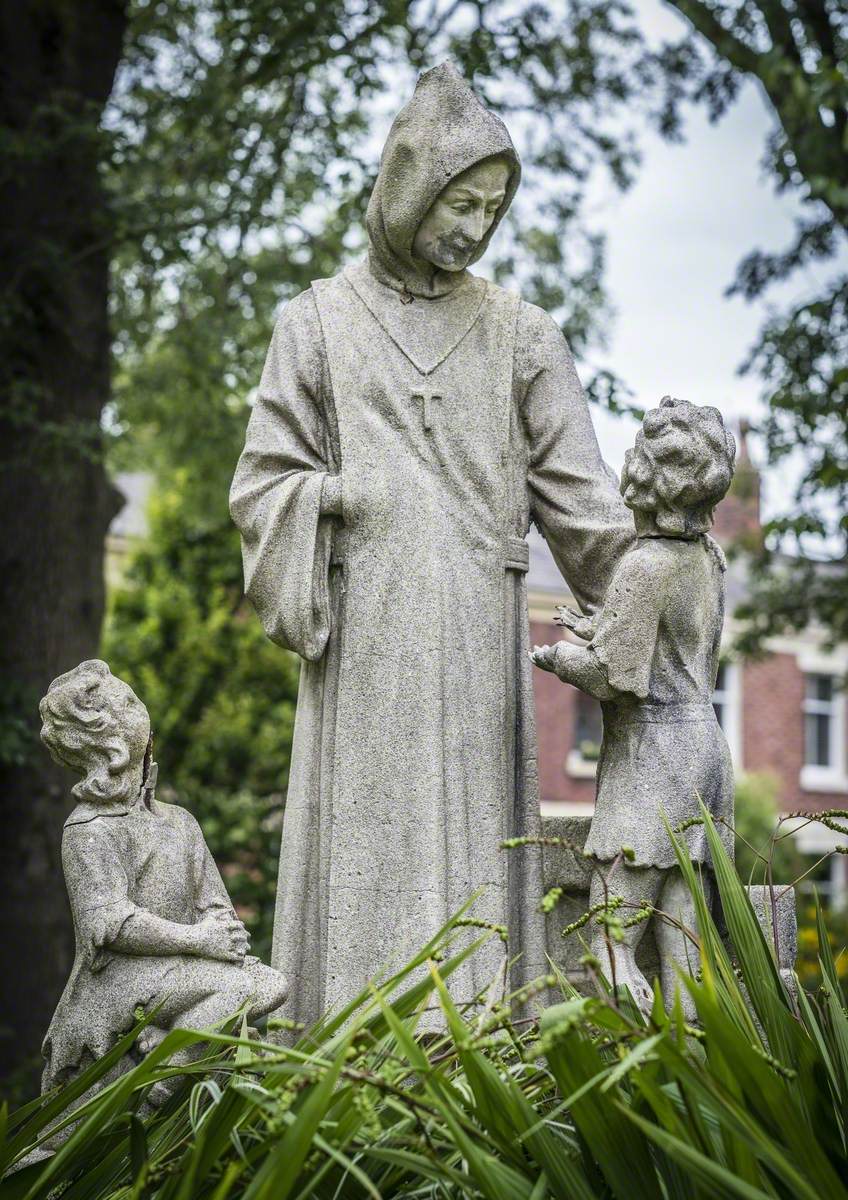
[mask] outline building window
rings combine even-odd
[[[828,768],[835,767],[836,732],[835,727],[836,711],[833,676],[822,674],[806,674],[805,679],[805,692],[803,705],[804,717],[804,765]]]
[[[719,665],[715,686],[712,697],[712,702],[718,723],[726,738],[735,767],[741,770],[741,718],[740,695],[740,675],[738,665],[722,660]]]
[[[822,855],[804,857],[804,867],[809,871],[797,886],[798,894],[809,896],[812,904],[817,892],[824,906],[839,912],[844,911],[846,904],[845,858],[840,855],[833,854],[830,858],[820,861]]]
[[[728,731],[729,703],[728,680],[729,668],[727,662],[721,662],[719,666],[714,690],[712,698],[713,707],[719,724],[726,736]]]
[[[785,832],[793,832],[792,845],[803,857],[804,869],[813,869],[795,886],[799,896],[810,895],[817,890],[825,905],[836,911],[844,911],[848,905],[848,863],[845,856],[832,852],[845,843],[843,836],[816,823],[812,823],[799,819],[790,819],[783,827]]]
[[[804,662],[799,656],[800,664],[804,670],[804,687],[802,707],[803,733],[803,761],[800,774],[802,790],[848,792],[848,778],[846,774],[846,718],[845,693],[841,674],[827,668],[831,665],[823,656]]]
[[[577,697],[575,716],[575,730],[574,745],[584,760],[597,761],[600,753],[603,729],[600,703],[592,697],[580,692]]]
[[[603,730],[601,706],[598,701],[582,692],[577,692],[575,701],[572,746],[566,761],[566,772],[575,777],[594,777],[600,752]]]

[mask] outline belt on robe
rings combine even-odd
[[[504,566],[506,570],[512,570],[525,573],[529,570],[529,545],[524,539],[516,537],[506,538]],[[347,535],[345,529],[337,529],[334,533],[330,562],[332,566],[343,566],[347,547]]]
[[[523,538],[509,537],[506,543],[506,555],[505,566],[507,570],[513,570],[525,573],[529,571],[529,545]]]
[[[619,724],[669,724],[692,723],[717,720],[711,700],[698,700],[700,701],[667,703],[647,702],[639,703],[630,708],[619,707],[614,720]]]

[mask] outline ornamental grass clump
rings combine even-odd
[[[21,1162],[63,1120],[72,1131],[56,1154],[10,1173],[0,1185],[0,1200],[207,1200],[261,1200],[406,1197],[422,1200],[657,1200],[704,1200],[722,1197],[848,1200],[848,1017],[822,914],[818,914],[822,985],[813,996],[785,985],[746,894],[709,818],[705,818],[725,920],[734,948],[732,957],[700,895],[691,865],[678,849],[679,861],[699,904],[699,971],[679,979],[697,1011],[697,1024],[687,1025],[679,1000],[667,1014],[658,995],[648,1018],[595,971],[596,994],[581,995],[555,972],[514,996],[501,997],[497,985],[476,1006],[455,1004],[445,985],[461,962],[501,930],[469,927],[463,910],[406,967],[286,1048],[231,1032],[174,1033],[133,1071],[113,1081],[82,1107],[72,1108],[94,1081],[105,1077],[139,1029],[74,1084],[2,1118],[2,1170]],[[152,1084],[172,1073],[167,1057],[193,1037],[210,1044],[206,1058],[180,1070],[187,1086],[161,1110],[148,1114],[144,1097]],[[445,1033],[417,1035],[421,1014],[437,1005],[444,1016]]]

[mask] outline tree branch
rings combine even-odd
[[[823,192],[817,181],[839,178],[839,164],[844,164],[843,123],[825,124],[814,97],[815,78],[806,71],[786,13],[778,0],[757,0],[757,6],[773,39],[773,52],[759,53],[720,23],[710,0],[667,0],[671,5],[692,24],[696,32],[706,39],[717,54],[742,73],[755,77],[759,81],[776,113],[798,169],[805,177],[813,198],[826,204],[837,221],[844,227],[848,227],[848,208],[833,190]],[[781,70],[778,57],[783,54],[787,69]]]
[[[695,29],[699,33],[724,57],[735,67],[744,73],[759,76],[759,55],[720,23],[707,3],[702,0],[668,0],[671,6],[689,21]]]
[[[797,69],[805,73],[800,51],[794,36],[788,14],[780,0],[758,0],[758,7],[767,25],[774,49],[784,52]]]

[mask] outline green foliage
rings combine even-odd
[[[211,489],[223,486],[245,424],[247,399],[256,385],[277,306],[319,277],[331,274],[365,247],[362,220],[389,117],[412,88],[416,72],[451,54],[489,104],[507,117],[524,159],[524,185],[496,246],[495,274],[559,316],[577,354],[604,334],[603,239],[581,221],[583,199],[590,179],[600,170],[625,188],[638,165],[631,112],[654,112],[662,86],[660,72],[651,72],[631,10],[623,0],[581,0],[566,7],[496,2],[469,6],[386,0],[371,5],[341,0],[297,7],[261,0],[236,8],[222,0],[181,0],[159,5],[138,0],[131,6],[128,45],[106,120],[113,144],[106,174],[117,223],[112,279],[116,374],[108,422],[116,465],[169,472],[182,465],[201,509]],[[593,381],[596,396],[613,407],[625,403],[619,381],[605,372]]]
[[[165,1060],[192,1034],[171,1034],[155,1053],[73,1113],[70,1107],[112,1064],[106,1060],[73,1087],[9,1115],[0,1143],[0,1166],[22,1160],[58,1119],[76,1125],[55,1157],[24,1167],[0,1184],[1,1200],[34,1200],[51,1190],[83,1200],[324,1197],[415,1197],[448,1200],[635,1200],[665,1197],[691,1200],[847,1197],[848,1032],[845,999],[818,915],[824,985],[816,996],[788,992],[738,878],[706,816],[724,911],[739,963],[734,966],[702,901],[699,978],[681,977],[699,1013],[697,1028],[686,1026],[678,1004],[667,1015],[658,1000],[647,1021],[626,996],[599,985],[597,995],[582,997],[561,980],[562,1001],[544,1010],[538,1025],[512,1011],[533,999],[533,988],[476,1012],[456,1009],[443,982],[479,942],[460,950],[461,913],[404,969],[378,989],[365,991],[344,1011],[303,1036],[291,1050],[222,1033],[207,1035],[207,1057],[186,1070],[189,1087],[160,1110],[152,1112],[143,1099],[152,1083],[170,1074]],[[421,1011],[435,1004],[443,1012],[444,1034],[417,1034]],[[680,852],[680,867],[697,889],[689,860]],[[137,1030],[114,1053],[127,1052]]]
[[[257,953],[269,948],[284,793],[287,785],[298,675],[298,660],[270,643],[243,598],[238,536],[227,514],[225,495],[201,517],[186,501],[177,479],[177,487],[156,494],[150,506],[150,538],[133,553],[122,585],[112,596],[102,650],[114,672],[129,682],[150,710],[162,796],[190,807],[200,821],[232,894],[253,936]]]
[[[749,772],[741,775],[736,784],[734,827],[736,835],[735,862],[740,877],[748,883],[767,884],[769,863],[773,880],[777,883],[787,884],[803,872],[802,859],[790,837],[775,844],[773,841],[779,817],[780,779],[767,772]]]
[[[8,680],[0,699],[0,767],[20,766],[30,762],[41,753],[41,747],[29,713],[37,712],[39,697],[31,687],[26,687],[18,680]]]
[[[812,895],[801,895],[798,900],[798,949],[796,969],[801,985],[812,991],[821,984],[817,922],[817,899]],[[848,977],[848,911],[828,908],[826,925],[829,945],[834,959],[837,974],[844,987]]]
[[[762,160],[778,191],[791,191],[801,205],[793,242],[779,253],[753,249],[740,264],[729,292],[751,299],[788,280],[803,281],[803,293],[785,311],[773,310],[741,370],[760,376],[769,410],[761,429],[770,465],[782,465],[801,449],[803,468],[792,511],[765,527],[770,539],[756,559],[755,588],[738,614],[748,624],[740,644],[748,653],[758,648],[766,637],[819,620],[837,640],[848,638],[848,576],[843,568],[848,544],[848,276],[844,270],[848,214],[848,19],[842,0],[669,0],[691,26],[691,33],[659,56],[666,72],[679,83],[680,94],[706,105],[715,120],[733,103],[744,80],[756,81],[775,120]],[[808,561],[781,557],[781,548],[822,557],[822,536],[841,566],[823,570]]]
[[[813,991],[822,984],[819,954],[817,920],[817,900],[812,891],[819,871],[830,870],[831,853],[816,861],[801,854],[780,815],[778,800],[780,786],[778,778],[767,773],[746,773],[738,780],[735,798],[735,861],[739,875],[746,883],[765,884],[773,883],[778,891],[795,881],[798,940],[796,971],[803,987]],[[848,978],[848,912],[827,907],[828,938],[840,979]]]
[[[241,600],[241,556],[224,504],[278,304],[363,251],[362,215],[376,171],[381,139],[401,95],[411,93],[415,72],[451,53],[490,104],[505,111],[522,149],[526,182],[501,244],[495,274],[559,314],[578,353],[603,331],[602,241],[581,223],[581,202],[591,173],[600,168],[626,187],[638,162],[633,141],[615,113],[641,95],[640,40],[627,5],[617,0],[583,0],[564,15],[547,6],[494,3],[468,10],[388,0],[368,6],[346,0],[296,7],[260,0],[236,9],[220,0],[131,5],[126,53],[106,118],[111,150],[105,174],[116,224],[111,300],[115,355],[114,400],[107,413],[113,467],[152,471],[159,482],[150,541],[136,556],[124,587],[112,601],[103,650],[115,670],[129,679],[153,714],[163,786],[197,813],[260,951],[268,946],[281,812],[288,771],[296,672],[292,660],[268,644]],[[597,387],[610,406],[622,401],[618,381],[605,375]]]

